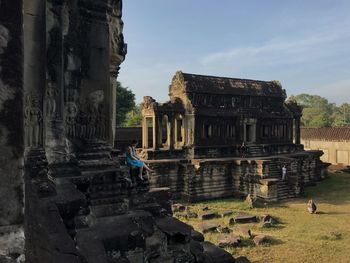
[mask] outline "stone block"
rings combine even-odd
[[[203,262],[204,260],[204,251],[203,247],[200,242],[192,240],[190,243],[190,250],[191,254],[195,257],[197,263],[198,262]]]
[[[236,226],[235,233],[236,233],[245,238],[250,238],[252,237],[252,233],[250,229],[246,227],[238,226],[237,228]]]
[[[223,248],[230,247],[238,247],[241,242],[241,237],[233,235],[220,235],[218,238],[218,243],[219,247]]]
[[[174,213],[177,212],[183,212],[187,209],[186,208],[184,205],[180,204],[173,204],[172,208]]]
[[[220,216],[223,217],[231,216],[233,213],[233,211],[231,210],[228,210],[220,212]]]
[[[239,257],[235,259],[235,263],[251,263],[251,261],[249,261],[246,257],[242,256]]]
[[[202,220],[207,220],[214,219],[218,217],[218,214],[215,212],[204,212],[206,213],[202,213],[200,216]]]
[[[203,234],[202,234],[199,232],[193,229],[191,231],[191,238],[195,241],[202,242],[204,241],[204,237]]]
[[[240,215],[242,216],[238,216],[234,218],[231,218],[230,220],[230,224],[240,224],[251,223],[255,223],[257,222],[257,218],[256,216],[246,215]]]
[[[213,232],[217,232],[217,230],[220,225],[216,223],[215,223],[204,222],[199,225],[200,229],[202,232],[203,233]]]
[[[156,226],[163,232],[167,235],[168,239],[169,243],[170,242],[174,241],[175,238],[178,243],[186,243],[190,241],[192,227],[182,222],[175,218],[171,217],[164,217],[162,218],[157,218],[155,222],[156,222]]]
[[[234,263],[235,261],[231,254],[220,248],[211,243],[206,241],[202,243],[204,251],[204,255],[205,254],[210,258],[211,262],[220,263]]]
[[[258,235],[253,238],[253,240],[256,245],[260,245],[268,243],[269,239],[269,237],[261,234]]]

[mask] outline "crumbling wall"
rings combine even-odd
[[[22,37],[23,33],[22,28],[22,0],[1,0],[0,3],[0,182],[0,262],[4,255],[15,254],[17,258],[22,252],[24,241],[23,228],[24,216],[23,211],[24,203],[23,170],[23,153],[24,149],[23,136],[23,81],[22,77],[23,67]]]

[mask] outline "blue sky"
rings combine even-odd
[[[350,0],[296,0],[290,1],[262,0],[123,0],[124,37],[128,45],[128,53],[125,61],[121,66],[119,80],[136,94],[137,102],[141,102],[143,96],[149,95],[161,102],[168,100],[168,88],[172,78],[177,70],[190,73],[265,80],[279,80],[289,95],[302,93],[317,94],[325,97],[331,102],[339,103],[350,102]]]

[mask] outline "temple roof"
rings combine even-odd
[[[181,74],[185,83],[186,92],[204,93],[213,94],[220,94],[241,95],[258,96],[281,97],[285,97],[285,91],[277,81],[265,81],[245,79],[211,76],[200,75],[185,73],[180,71],[176,74]]]
[[[346,127],[328,128],[301,128],[301,137],[302,139],[311,140],[319,140],[340,141],[350,141],[350,126]]]

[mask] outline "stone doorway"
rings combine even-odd
[[[254,123],[246,123],[244,127],[244,141],[248,143],[254,143],[256,140],[256,124]]]

